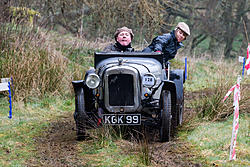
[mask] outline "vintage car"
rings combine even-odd
[[[170,63],[164,60],[164,56],[160,53],[127,52],[123,53],[119,52],[112,52],[108,53],[102,52],[96,52],[95,55],[94,67],[86,72],[85,79],[72,82],[75,94],[75,110],[74,117],[76,124],[77,136],[79,140],[85,138],[86,128],[91,125],[122,125],[120,126],[134,125],[134,126],[148,123],[156,126],[159,131],[159,140],[163,142],[169,141],[172,133],[182,121],[184,101],[183,91],[184,75],[184,70],[178,69],[174,70],[170,70]]]

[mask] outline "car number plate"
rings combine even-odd
[[[141,123],[141,114],[104,114],[103,116],[103,120],[104,124],[115,125],[140,125]]]

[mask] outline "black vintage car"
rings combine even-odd
[[[170,140],[171,132],[182,122],[182,118],[184,102],[183,90],[184,76],[184,70],[178,69],[174,70],[170,70],[170,66],[168,62],[164,60],[163,54],[157,53],[130,52],[126,53],[114,52],[109,53],[97,52],[95,55],[95,62],[94,67],[86,72],[84,80],[73,81],[72,83],[75,91],[75,109],[74,118],[76,123],[77,135],[78,138],[84,138],[87,126],[91,124],[127,125],[139,125],[150,122],[159,127],[160,141],[164,142]]]

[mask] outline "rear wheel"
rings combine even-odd
[[[171,97],[171,93],[169,91],[165,91],[165,89],[162,93],[162,102],[161,119],[160,136],[160,140],[161,142],[165,142],[170,141],[171,129]]]

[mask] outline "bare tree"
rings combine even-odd
[[[240,0],[236,1],[230,0],[230,3],[227,1],[223,3],[224,12],[223,15],[223,20],[224,26],[223,26],[226,31],[225,30],[224,37],[225,43],[226,45],[224,49],[224,53],[225,57],[229,57],[231,56],[230,54],[232,50],[233,44],[235,38],[239,32],[240,25],[242,24],[242,18],[245,14],[246,10],[245,8],[246,4],[246,0]]]
[[[249,0],[238,0],[236,1],[230,0],[169,0],[104,0],[41,0],[2,0],[1,3],[6,1],[11,6],[25,6],[37,10],[41,13],[40,24],[45,27],[53,29],[59,26],[64,28],[68,32],[79,35],[88,39],[93,39],[100,37],[112,36],[117,27],[127,26],[133,29],[137,41],[150,41],[156,34],[169,32],[173,28],[178,21],[185,21],[191,27],[191,35],[187,43],[191,52],[201,44],[205,40],[209,40],[208,50],[212,55],[216,55],[219,47],[223,47],[225,57],[230,57],[235,39],[241,34],[244,38],[244,42],[241,43],[244,48],[246,44],[246,34],[243,27],[242,18],[245,22],[247,31],[249,28],[249,13],[250,9],[249,4]]]

